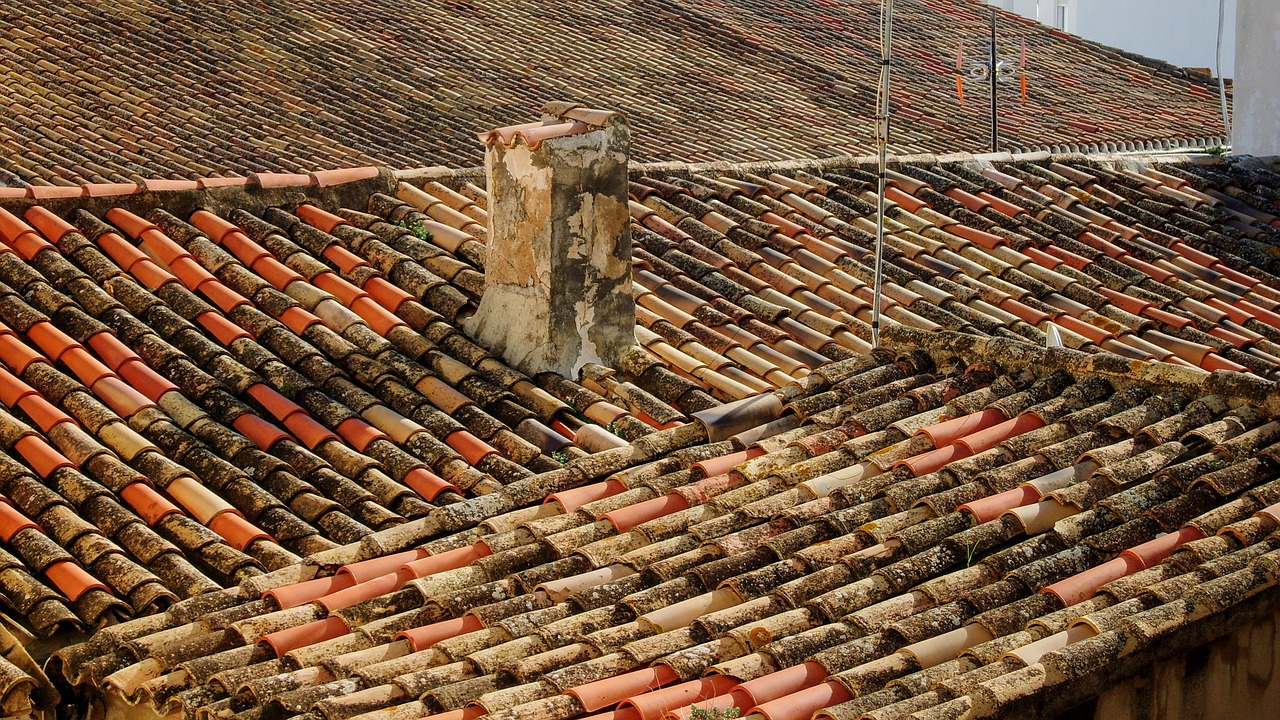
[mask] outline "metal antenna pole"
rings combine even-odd
[[[1215,75],[1216,73],[1218,81],[1221,109],[1224,125],[1224,132],[1223,145],[1230,146],[1232,142],[1231,135],[1231,123],[1226,94],[1225,81],[1222,74],[1222,53],[1225,19],[1225,0],[1219,0]]]
[[[997,32],[997,11],[993,8],[991,12],[989,59],[990,99],[991,147],[992,152],[999,152],[999,129],[997,91],[998,70],[997,63],[997,48],[996,44]]]
[[[885,227],[887,159],[890,118],[890,76],[892,53],[893,0],[881,0],[881,68],[877,107],[876,128],[879,164],[878,185],[878,205],[876,237],[873,297],[872,338],[873,347],[879,348],[879,341],[882,305],[883,263]]]

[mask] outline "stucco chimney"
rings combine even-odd
[[[627,198],[628,185],[629,129],[624,117],[614,112],[588,109],[566,103],[552,103],[544,107],[541,122],[502,128],[479,135],[485,146],[489,201],[489,241],[486,258],[486,288],[477,313],[465,325],[467,332],[525,373],[553,371],[572,378],[589,361],[615,367],[623,352],[634,343],[635,308],[631,290],[631,244]]]
[[[1236,19],[1236,57],[1233,90],[1233,126],[1232,131],[1233,153],[1263,157],[1280,156],[1280,74],[1276,70],[1275,54],[1280,43],[1280,4],[1272,0],[1238,0]]]

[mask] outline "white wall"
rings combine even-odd
[[[1065,0],[989,0],[990,4],[1034,18],[1038,3],[1041,23],[1056,26],[1056,5],[1067,4],[1067,31],[1098,42],[1186,67],[1215,68],[1218,0]],[[1235,0],[1227,0],[1222,72],[1224,77],[1234,77]]]
[[[1260,156],[1280,156],[1280,74],[1277,70],[1276,56],[1280,46],[1280,4],[1273,0],[1240,0],[1240,10],[1237,30],[1240,40],[1236,60],[1237,71],[1234,89],[1234,102],[1233,153]]]
[[[990,4],[994,5],[1006,10],[1017,13],[1029,18],[1038,19],[1045,24],[1056,27],[1054,6],[1059,0],[989,0]],[[1077,0],[1067,0],[1069,5],[1074,5]],[[1069,24],[1071,14],[1069,10],[1068,14]]]

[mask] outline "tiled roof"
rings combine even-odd
[[[1050,327],[1067,346],[1091,352],[1103,349],[1137,360],[1159,360],[1208,369],[1247,370],[1271,378],[1280,370],[1275,242],[1278,224],[1265,179],[1259,187],[1212,166],[1140,166],[1048,160],[1044,162],[908,164],[890,172],[885,312],[889,320],[928,330],[943,328],[1045,344]],[[752,313],[765,318],[786,317],[777,326],[821,354],[833,348],[827,338],[858,353],[867,349],[843,332],[868,341],[874,240],[874,178],[871,167],[844,165],[799,172],[740,173],[737,177],[639,177],[634,185],[639,296],[641,322],[672,346],[686,349],[695,297],[746,297],[774,304]],[[1245,202],[1256,188],[1265,194]],[[722,277],[736,284],[722,290]]]
[[[873,148],[871,116],[878,63],[877,4],[804,0],[781,5],[754,0],[672,2],[502,3],[369,0],[355,13],[347,3],[296,0],[248,6],[230,2],[184,6],[125,1],[102,13],[63,2],[29,2],[0,17],[0,67],[7,100],[0,109],[0,182],[8,185],[136,182],[144,178],[188,178],[375,164],[402,167],[477,165],[483,151],[473,136],[559,98],[623,111],[635,129],[635,157],[641,161],[794,159],[864,154]],[[1207,77],[1060,33],[1013,14],[1001,16],[1011,55],[1026,41],[1029,95],[1025,106],[1010,86],[1002,112],[1005,149],[1148,149],[1185,143],[1214,144],[1222,133],[1216,86]],[[894,149],[896,153],[980,151],[988,147],[986,103],[981,90],[970,83],[965,107],[955,96],[955,62],[961,39],[973,54],[987,34],[988,5],[978,0],[901,0],[895,40]]]
[[[1159,655],[1163,639],[1196,622],[1234,612],[1280,577],[1277,353],[1276,169],[1223,163],[1159,165],[1035,156],[1003,162],[895,162],[886,286],[889,350],[867,346],[867,175],[857,164],[694,168],[637,173],[632,196],[640,344],[617,369],[588,365],[582,380],[518,374],[458,330],[483,291],[485,195],[460,172],[412,187],[383,173],[341,187],[311,188],[312,176],[266,176],[243,188],[7,199],[0,225],[0,418],[0,589],[20,626],[0,653],[0,702],[6,716],[52,705],[67,682],[194,717],[424,717],[683,718],[694,701],[797,720],[821,708],[837,720],[885,707],[939,719],[964,708],[1000,709],[1118,662]],[[44,677],[36,659],[85,630],[92,639],[57,652]],[[1042,349],[1051,322],[1069,348]]]

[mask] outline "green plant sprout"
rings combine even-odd
[[[737,707],[719,708],[705,708],[693,705],[691,711],[691,720],[729,720],[740,717],[740,712]]]
[[[395,222],[395,225],[409,231],[409,233],[422,240],[429,241],[433,238],[433,234],[425,227],[421,221],[402,219]]]

